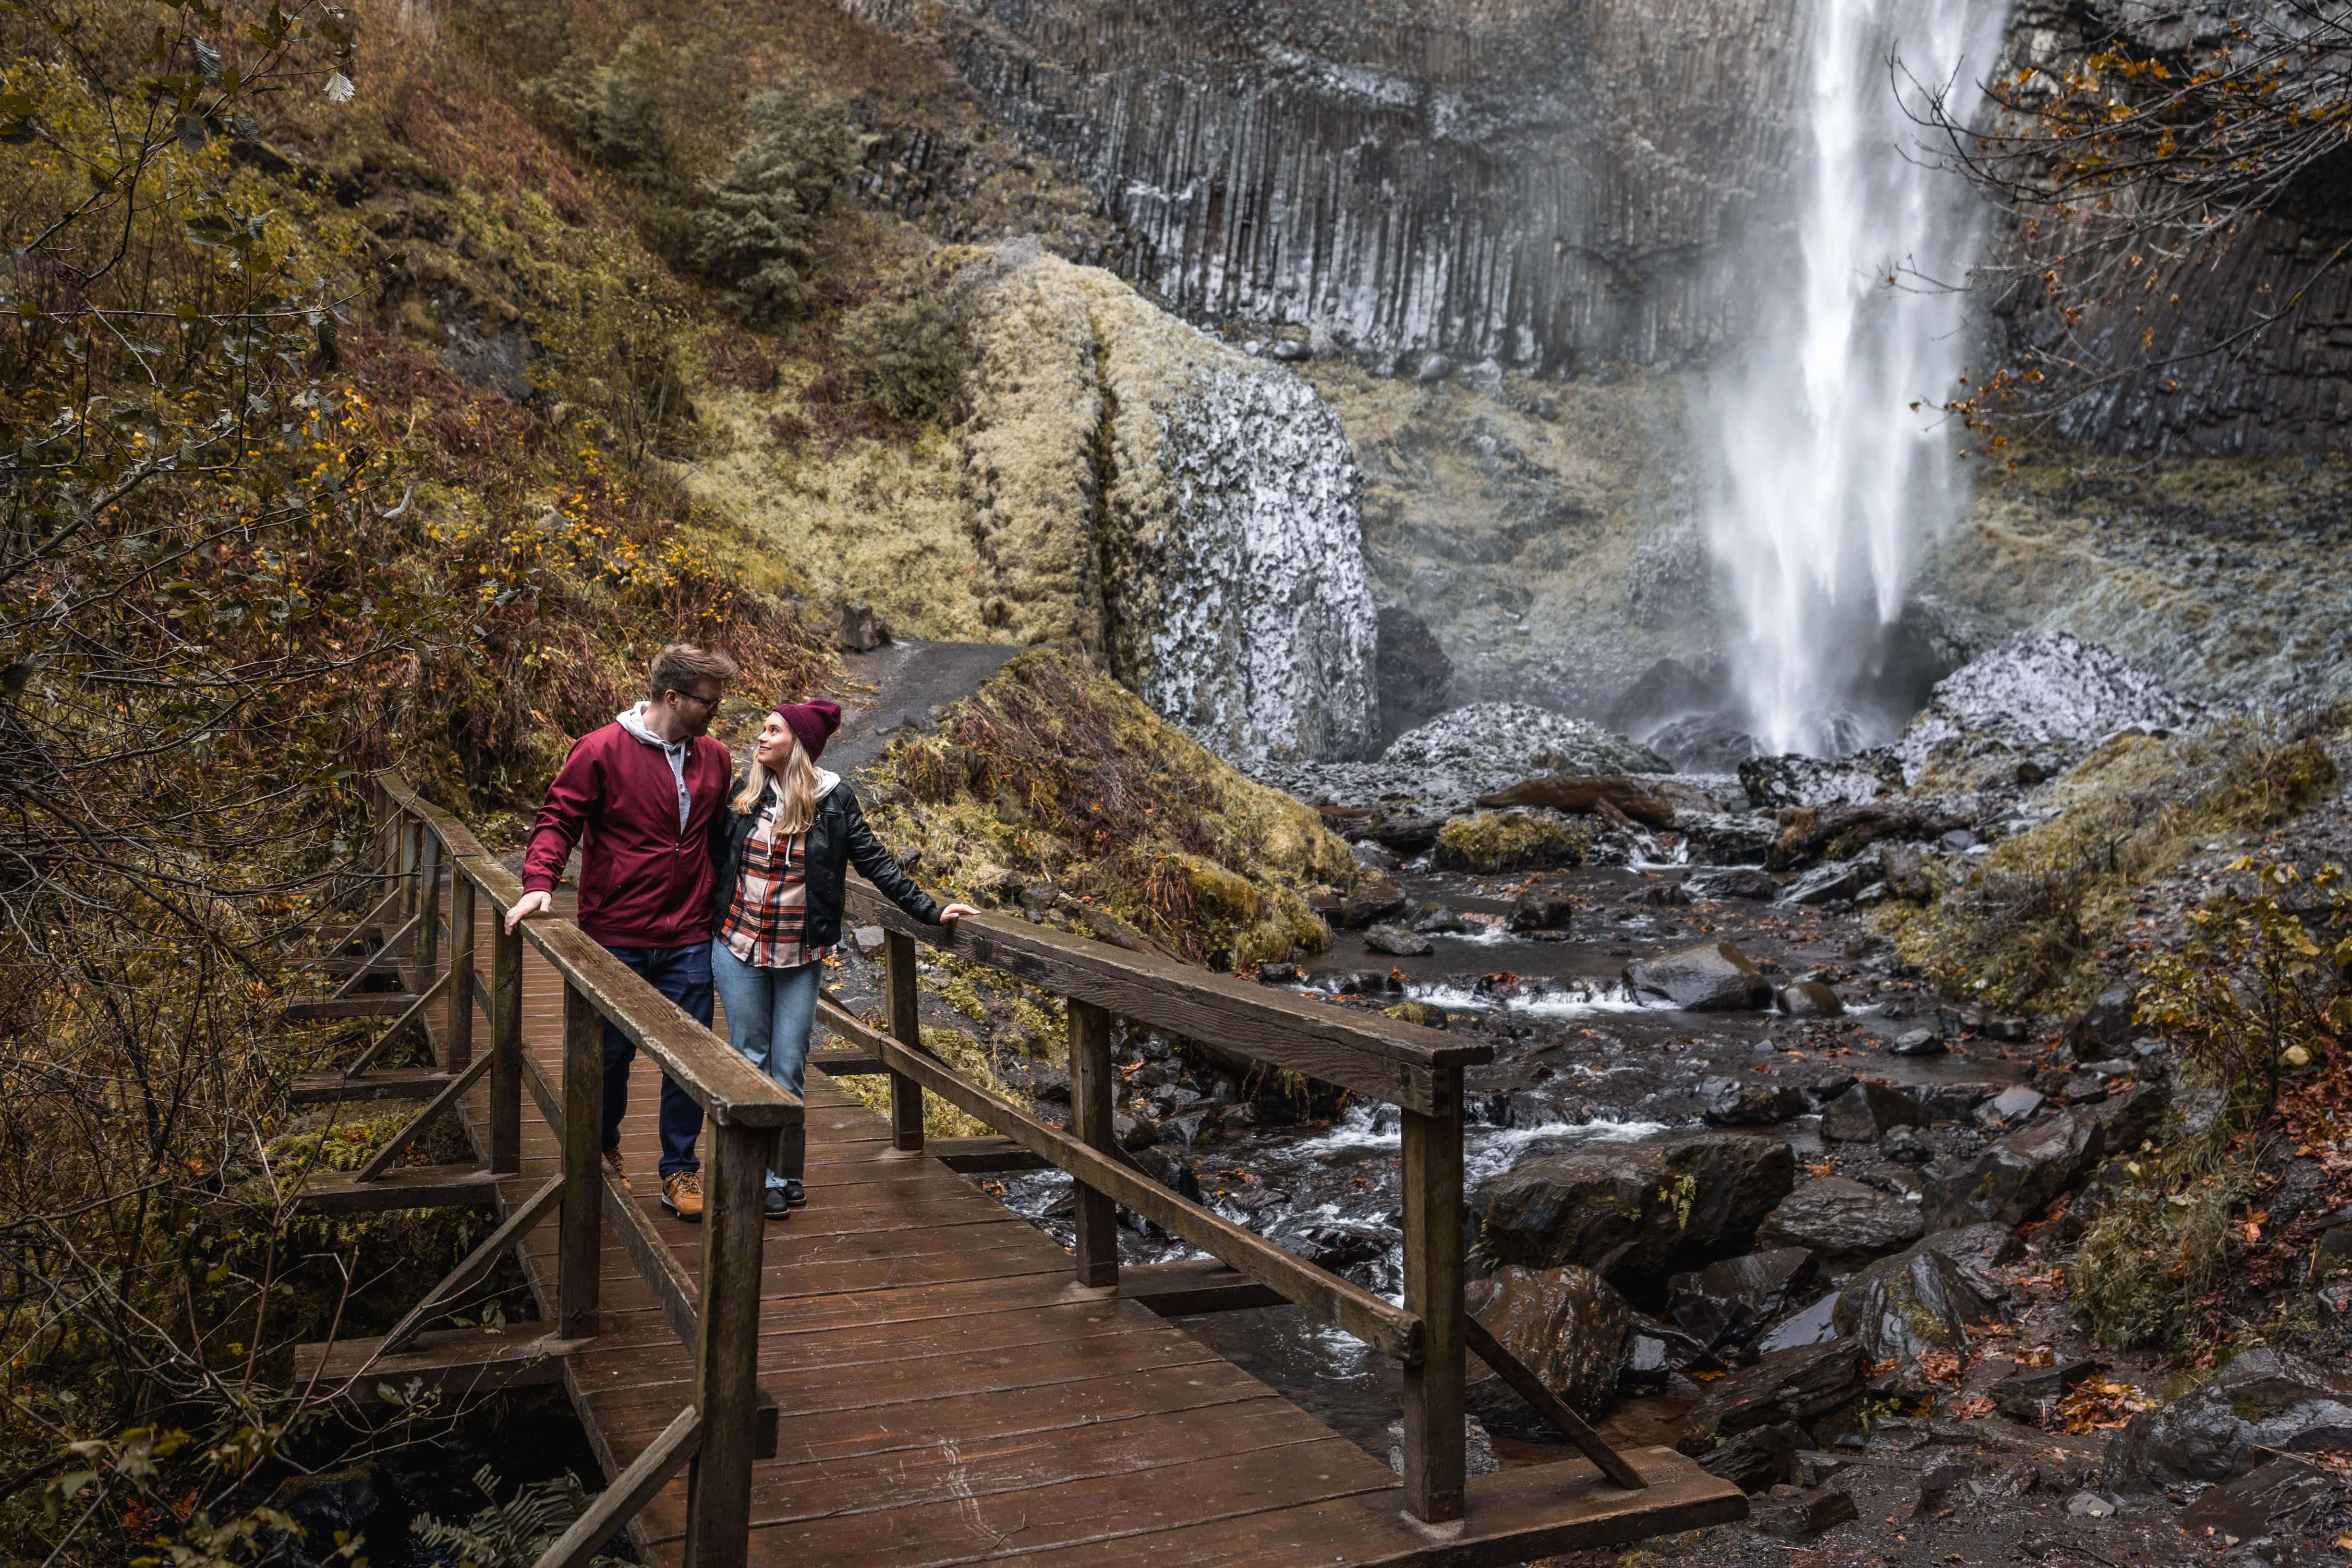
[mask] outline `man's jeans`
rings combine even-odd
[[[797,1095],[803,1091],[805,1068],[823,966],[820,962],[782,968],[757,967],[740,960],[721,942],[714,941],[709,948],[712,974],[726,1005],[731,1045],[783,1088]],[[794,1168],[767,1174],[768,1186],[780,1187],[786,1176],[798,1180],[804,1174],[798,1162],[787,1160]]]
[[[671,949],[610,947],[606,950],[708,1028],[713,1018],[713,985],[709,942]],[[694,1148],[705,1121],[702,1106],[664,1075],[660,1097],[659,1131],[661,1152],[657,1173],[665,1179],[677,1173],[700,1170]],[[630,1070],[637,1047],[608,1022],[604,1035],[604,1148],[616,1149],[627,1107]]]

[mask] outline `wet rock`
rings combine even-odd
[[[1821,982],[1808,981],[1783,987],[1776,994],[1780,1012],[1791,1017],[1842,1016],[1845,1010],[1843,1001],[1832,987]]]
[[[1444,1029],[1450,1016],[1443,1007],[1426,1002],[1410,999],[1382,1009],[1382,1016],[1423,1027]]]
[[[1373,819],[1364,830],[1367,837],[1381,847],[1400,857],[1415,857],[1428,852],[1434,845],[1446,819],[1441,816],[1407,812],[1384,814]]]
[[[1958,1265],[1933,1250],[1912,1253],[1900,1269],[1866,1271],[1841,1293],[1833,1319],[1841,1333],[1855,1335],[1868,1362],[1912,1361],[1930,1351],[1952,1352],[1966,1348],[1966,1326],[1989,1320],[1991,1313]]]
[[[1148,1118],[1139,1117],[1121,1111],[1113,1114],[1113,1132],[1115,1141],[1124,1149],[1132,1152],[1147,1149],[1157,1143],[1159,1137],[1158,1126]]]
[[[1716,872],[1687,884],[1691,891],[1702,899],[1731,899],[1769,902],[1778,899],[1780,892],[1780,882],[1765,871],[1742,868]]]
[[[1927,869],[1929,862],[1927,851],[1918,845],[1885,842],[1879,844],[1876,859],[1877,875],[1890,898],[1916,902],[1930,902],[1937,895],[1937,887]]]
[[[2076,1491],[2068,1500],[2065,1510],[2070,1517],[2087,1520],[2099,1520],[2113,1516],[2117,1510],[2116,1503],[2111,1500],[2091,1490],[2084,1489]]]
[[[1659,1275],[1747,1249],[1758,1224],[1788,1193],[1794,1183],[1794,1154],[1785,1142],[1747,1134],[1718,1132],[1651,1143],[1597,1148],[1528,1159],[1483,1190],[1486,1206],[1481,1235],[1489,1258],[1541,1268],[1575,1262],[1606,1275]]]
[[[283,1546],[285,1561],[306,1564],[329,1559],[338,1534],[360,1536],[386,1501],[374,1466],[362,1465],[337,1470],[289,1479],[270,1497],[270,1504],[302,1530],[299,1541],[273,1531],[269,1533]]]
[[[1488,1430],[1473,1415],[1465,1415],[1464,1426],[1465,1474],[1475,1476],[1497,1473],[1500,1468]],[[1404,1474],[1405,1450],[1403,1422],[1400,1420],[1390,1424],[1388,1430],[1389,1460],[1392,1472],[1400,1476]]]
[[[1683,836],[1693,862],[1726,868],[1760,867],[1769,857],[1780,831],[1769,816],[1686,811],[1677,815],[1675,831]],[[1778,897],[1779,886],[1775,882],[1768,892],[1756,893],[1744,890],[1706,895],[1717,897]],[[1735,886],[1744,889],[1756,884],[1741,883]]]
[[[1763,1126],[1782,1123],[1806,1112],[1808,1102],[1802,1089],[1784,1082],[1750,1081],[1729,1084],[1713,1098],[1703,1113],[1706,1121],[1717,1126]]]
[[[1810,1285],[1819,1271],[1813,1255],[1801,1247],[1780,1247],[1714,1263],[1702,1269],[1675,1276],[1668,1283],[1667,1316],[1709,1352],[1746,1345]]]
[[[2137,990],[2129,984],[2118,984],[2104,991],[2090,1005],[2069,1019],[2063,1032],[2063,1042],[2074,1052],[2079,1060],[2105,1056],[2123,1045],[2137,1031],[2134,1020]]]
[[[1129,1163],[1160,1184],[1192,1201],[1200,1201],[1202,1190],[1196,1174],[1181,1157],[1163,1144],[1156,1143],[1152,1146],[1132,1150]]]
[[[1760,1353],[1828,1342],[1837,1337],[1833,1320],[1836,1293],[1832,1291],[1771,1325],[1757,1341],[1754,1348]]]
[[[1689,895],[1679,883],[1666,883],[1661,882],[1634,889],[1621,900],[1622,906],[1637,908],[1687,908],[1692,902]]]
[[[1862,1391],[1864,1367],[1859,1342],[1849,1336],[1823,1343],[1773,1351],[1761,1355],[1755,1363],[1716,1381],[1686,1418],[1685,1434],[1675,1443],[1680,1452],[1701,1458],[1727,1440],[1758,1427],[1784,1421],[1805,1425],[1854,1400]]]
[[[1740,949],[1727,941],[1696,944],[1630,965],[1625,980],[1634,991],[1664,996],[1685,1011],[1741,1011],[1760,1009],[1770,1003],[1773,988]]]
[[[1332,1273],[1382,1258],[1395,1238],[1393,1231],[1371,1226],[1323,1223],[1276,1233],[1272,1237],[1291,1253]]]
[[[2210,1381],[2162,1407],[2134,1415],[2108,1450],[2103,1472],[2107,1484],[2128,1489],[2158,1489],[2189,1482],[2227,1480],[2252,1471],[2260,1451],[2294,1453],[2352,1447],[2352,1392],[2337,1377],[2290,1353],[2263,1348],[2243,1351]]]
[[[1752,1503],[1748,1521],[1756,1531],[1790,1542],[1808,1542],[1839,1524],[1857,1519],[1858,1507],[1848,1492],[1828,1486],[1809,1489],[1777,1485],[1764,1497]]]
[[[1879,1137],[1878,1143],[1881,1154],[1891,1162],[1900,1166],[1916,1167],[1928,1163],[1935,1156],[1935,1151],[1916,1127],[1899,1126],[1890,1129]]]
[[[1297,964],[1286,962],[1276,962],[1262,964],[1257,972],[1259,982],[1267,984],[1296,984],[1302,979],[1303,973]]]
[[[1824,806],[1835,804],[1863,804],[1903,788],[1899,765],[1884,753],[1864,752],[1849,758],[1831,760],[1794,754],[1754,757],[1738,764],[1738,773],[1750,804],[1761,808]]]
[[[1637,823],[1661,829],[1675,826],[1675,808],[1636,781],[1623,776],[1558,774],[1526,781],[1477,798],[1482,807],[1534,807],[1586,816],[1607,807]]]
[[[1516,932],[1544,931],[1564,931],[1570,929],[1576,908],[1575,901],[1564,893],[1538,889],[1522,893],[1507,921],[1507,929]]]
[[[1859,864],[1832,860],[1819,866],[1808,872],[1788,889],[1783,901],[1793,905],[1820,906],[1841,900],[1850,900],[1867,885],[1870,876],[1868,868]]]
[[[1434,951],[1434,944],[1429,938],[1407,928],[1391,923],[1381,923],[1367,928],[1362,935],[1366,946],[1373,952],[1393,956],[1409,957],[1426,956]]]
[[[1949,1460],[1937,1460],[1922,1468],[1911,1502],[1906,1511],[1909,1518],[1916,1521],[1928,1518],[1940,1509],[1963,1477],[1960,1465]]]
[[[1778,1485],[1795,1485],[1801,1476],[1796,1455],[1808,1443],[1802,1429],[1791,1422],[1780,1422],[1746,1431],[1720,1444],[1699,1461],[1702,1468],[1753,1495]]]
[[[1349,892],[1343,898],[1336,923],[1347,930],[1362,930],[1391,921],[1403,914],[1409,906],[1407,896],[1392,884],[1382,882]]]
[[[1512,1353],[1572,1409],[1586,1416],[1597,1415],[1616,1387],[1634,1324],[1633,1310],[1615,1289],[1593,1270],[1569,1266],[1545,1269],[1508,1267],[1465,1286],[1465,1307]],[[1545,1439],[1557,1435],[1496,1375],[1475,1376],[1466,1392],[1471,1409],[1499,1430]]]
[[[1970,1160],[1952,1165],[1939,1159],[1923,1169],[1927,1204],[1933,1223],[1949,1225],[1983,1221],[2015,1226],[2039,1215],[2050,1203],[2085,1175],[2105,1148],[2102,1131],[2086,1114],[2074,1110],[2001,1139]]]
[[[2009,1087],[1976,1110],[1975,1116],[1980,1125],[1995,1128],[2028,1120],[2046,1103],[2045,1096],[2022,1083]]]
[[[1907,1057],[1924,1057],[1946,1054],[1949,1048],[1939,1031],[1923,1027],[1911,1029],[1897,1036],[1888,1047],[1894,1055]]]
[[[1917,1205],[1895,1198],[1845,1177],[1829,1176],[1801,1183],[1758,1227],[1759,1245],[1809,1249],[1832,1269],[1848,1268],[1906,1247],[1921,1237],[1925,1226]]]
[[[1872,1142],[1895,1127],[1926,1127],[1931,1120],[1925,1107],[1908,1094],[1889,1085],[1865,1080],[1856,1084],[1823,1108],[1821,1132],[1825,1142]]]
[[[1467,924],[1457,913],[1442,905],[1435,905],[1415,917],[1412,928],[1413,931],[1423,934],[1451,934],[1463,932],[1468,929]]]

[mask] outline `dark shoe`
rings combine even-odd
[[[698,1173],[681,1171],[664,1178],[662,1184],[662,1204],[679,1219],[690,1223],[698,1223],[702,1219],[705,1203]]]
[[[794,1178],[782,1178],[783,1184],[782,1191],[790,1206],[796,1207],[806,1205],[807,1198],[804,1187],[801,1180]],[[777,1189],[771,1189],[772,1194]]]
[[[784,1189],[773,1187],[764,1188],[763,1209],[765,1217],[770,1220],[783,1220],[789,1216],[791,1207]]]

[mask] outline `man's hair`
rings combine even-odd
[[[690,694],[704,680],[728,681],[739,674],[739,666],[727,654],[686,643],[674,643],[662,648],[653,661],[650,672],[650,697],[657,702],[665,691],[673,689]]]

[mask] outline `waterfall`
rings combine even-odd
[[[1838,753],[1887,736],[1902,715],[1852,711],[1854,686],[1871,678],[1900,606],[1916,545],[1958,515],[1967,483],[1954,455],[1958,431],[1936,407],[1951,395],[1967,360],[1959,283],[1971,261],[1979,226],[1964,181],[1933,164],[1922,128],[1907,113],[1925,88],[1949,86],[1957,112],[1973,111],[1976,79],[1993,64],[2008,0],[1813,0],[1810,79],[1801,96],[1803,159],[1788,184],[1790,229],[1761,239],[1753,357],[1708,400],[1721,469],[1710,542],[1738,620],[1734,669],[1754,732],[1768,750]]]

